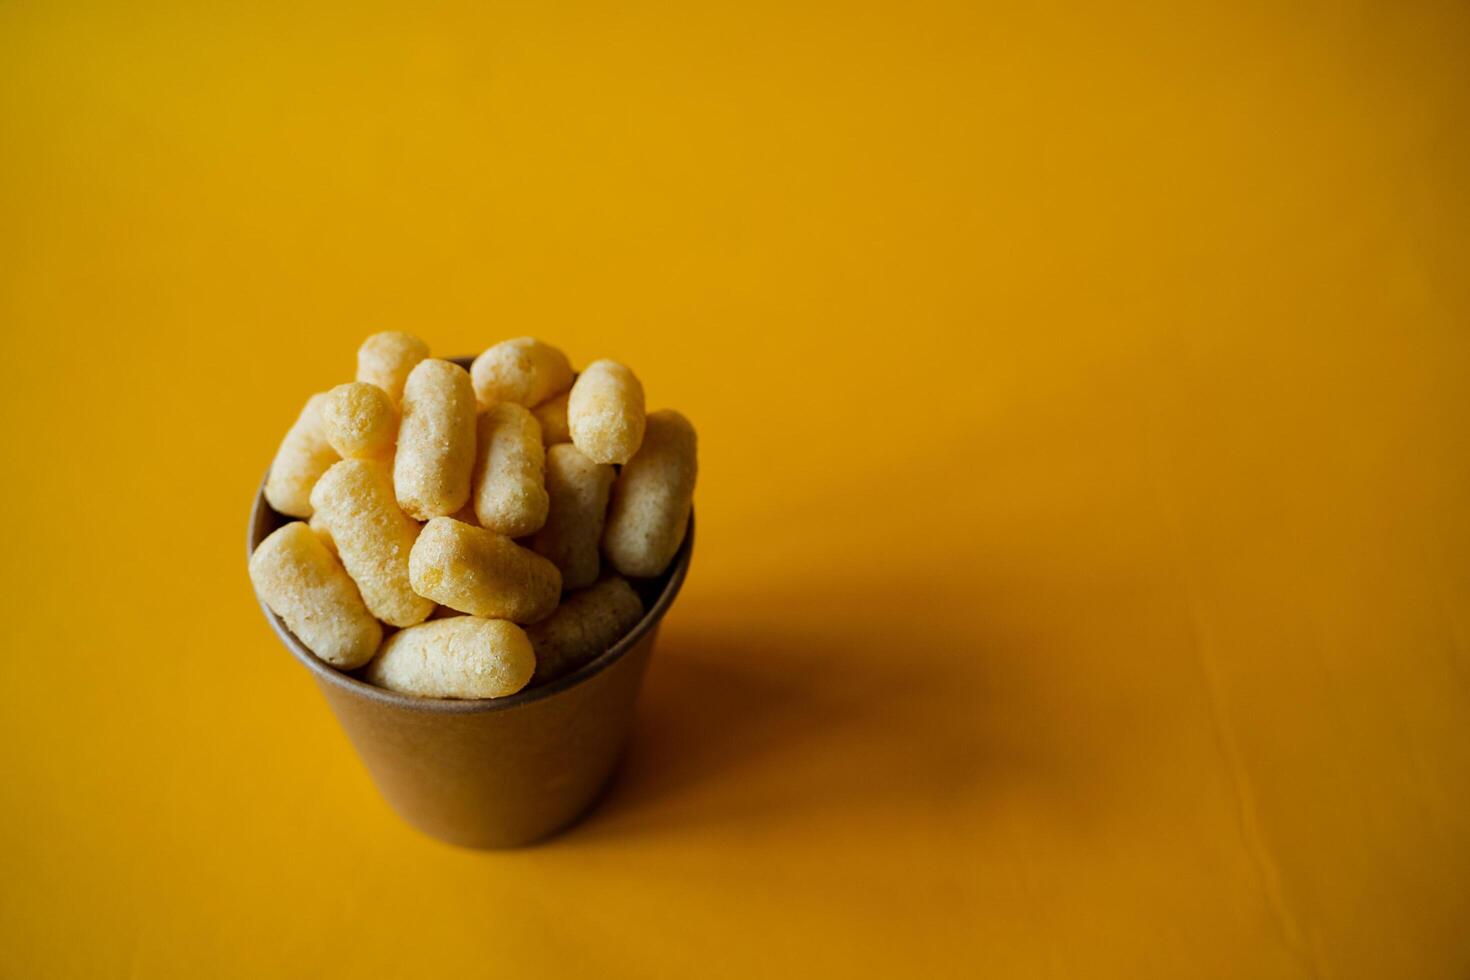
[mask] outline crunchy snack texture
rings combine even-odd
[[[434,609],[434,602],[414,592],[408,574],[409,556],[420,527],[397,507],[390,471],[385,463],[375,460],[345,459],[334,465],[318,482],[312,496],[314,507],[334,542],[340,561],[358,588],[369,610],[382,622],[402,628],[424,621]]]
[[[510,402],[530,408],[571,387],[573,374],[568,358],[560,349],[531,337],[522,337],[499,343],[486,350],[472,362],[471,373],[481,409],[503,402]]]
[[[477,456],[473,479],[472,504],[480,526],[514,538],[530,534],[540,529],[547,519],[549,500],[545,477],[546,454],[542,444],[540,428],[529,409],[511,402],[502,402],[487,409],[480,415],[477,442]]]
[[[591,587],[568,595],[550,618],[526,628],[536,655],[535,681],[542,683],[571,672],[605,652],[632,628],[643,616],[643,605],[637,593],[626,580],[615,575],[608,575]]]
[[[592,462],[572,444],[553,445],[547,453],[545,483],[550,499],[549,512],[545,524],[530,541],[531,548],[553,562],[561,572],[563,589],[572,590],[588,587],[597,579],[600,568],[600,546],[611,487],[615,476],[613,466]]]
[[[474,392],[467,372],[449,361],[430,359],[420,362],[410,373],[403,392],[402,417],[394,462],[394,484],[398,503],[411,518],[422,521],[456,512],[468,502],[475,459],[476,407]]]
[[[613,568],[630,577],[652,577],[662,573],[680,547],[686,534],[697,472],[696,433],[689,421],[677,411],[666,409],[650,414],[642,448],[623,468],[614,484],[602,547]]]
[[[360,666],[372,657],[382,638],[382,628],[362,601],[356,586],[319,538],[303,521],[293,521],[276,530],[258,545],[249,562],[250,577],[258,595],[308,649],[324,662],[344,670]]]
[[[428,358],[430,353],[428,345],[414,335],[396,331],[388,331],[370,335],[358,349],[356,380],[378,386],[396,403],[400,401],[408,375],[418,363]]]
[[[554,563],[494,532],[447,518],[434,518],[422,529],[409,557],[410,580],[415,591],[443,605],[476,616],[507,619],[524,625],[547,617],[556,607],[561,591],[561,576]]]
[[[616,644],[644,615],[642,595],[627,579],[654,578],[667,570],[688,532],[697,467],[695,429],[672,409],[646,413],[643,386],[628,366],[604,358],[577,374],[561,349],[528,336],[497,343],[475,359],[470,370],[430,356],[427,344],[411,334],[391,331],[370,335],[357,351],[357,379],[309,398],[277,450],[263,493],[272,509],[293,520],[265,538],[250,556],[250,576],[262,600],[321,661],[347,671],[369,663],[365,678],[383,687],[425,697],[494,698],[571,673]]]
[[[534,674],[535,656],[525,631],[511,622],[468,616],[458,616],[436,620],[399,631],[389,638],[365,671],[366,679],[377,686],[413,696],[461,699],[484,699],[508,696],[524,688]]]
[[[391,397],[378,386],[364,382],[353,382],[336,386],[327,393],[321,409],[324,436],[335,452],[343,458],[371,459],[388,457],[393,453],[398,425],[398,410]]]
[[[599,463],[625,463],[636,453],[643,439],[645,424],[645,403],[642,385],[630,369],[612,360],[597,360],[577,377],[570,393],[568,405],[568,423],[572,441],[589,459]]]
[[[337,554],[336,544],[324,519],[320,513],[314,513],[307,524],[321,540],[331,554],[336,558]]]
[[[317,480],[340,457],[326,440],[321,415],[326,394],[316,394],[309,398],[298,417],[283,439],[272,463],[265,487],[265,496],[272,508],[286,516],[304,518],[311,517],[310,493]]]

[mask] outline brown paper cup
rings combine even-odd
[[[586,812],[608,781],[625,745],[641,680],[663,618],[680,589],[690,562],[694,532],[692,516],[689,533],[669,569],[660,578],[635,582],[648,612],[629,634],[601,656],[569,675],[500,700],[468,701],[412,697],[377,688],[321,662],[262,604],[267,620],[293,656],[309,670],[385,798],[404,819],[427,834],[454,844],[485,849],[523,845],[566,828]],[[251,515],[248,550],[288,520],[274,512],[258,491]]]

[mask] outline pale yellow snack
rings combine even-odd
[[[651,577],[661,574],[680,548],[687,530],[697,472],[696,432],[686,418],[676,411],[662,410],[649,414],[642,448],[622,469],[614,485],[602,548],[611,565],[626,576]]]
[[[368,610],[348,574],[306,523],[295,520],[274,531],[257,546],[248,564],[251,580],[260,598],[313,654],[334,667],[351,670],[367,662],[378,648],[383,629]]]
[[[570,443],[551,446],[547,453],[545,481],[551,502],[545,526],[531,539],[530,547],[553,562],[561,572],[563,588],[568,590],[584,588],[596,581],[600,567],[600,545],[615,471],[611,465],[594,463]]]
[[[396,503],[389,467],[384,461],[349,459],[336,463],[318,482],[312,494],[313,505],[331,535],[341,561],[373,615],[389,625],[404,627],[422,622],[433,611],[434,603],[413,591],[408,575],[408,560],[420,527],[400,510]]]
[[[337,552],[335,543],[323,517],[320,512],[314,512],[309,521],[309,526],[318,536],[331,554],[336,558]]]
[[[640,597],[626,580],[615,575],[609,575],[590,588],[567,595],[551,617],[526,628],[536,656],[535,682],[542,683],[571,672],[605,652],[637,624],[644,614]]]
[[[396,331],[388,331],[370,335],[358,349],[356,380],[376,385],[391,397],[395,404],[401,401],[404,387],[409,374],[416,365],[429,357],[429,346],[414,335]]]
[[[422,530],[409,557],[409,572],[413,589],[422,596],[471,615],[530,624],[553,613],[561,592],[561,575],[550,561],[497,533],[444,517],[431,520]]]
[[[522,337],[499,343],[486,350],[472,362],[471,372],[477,397],[483,409],[502,402],[511,402],[530,408],[567,389],[572,383],[573,373],[567,357],[560,349],[530,337]]]
[[[468,502],[475,459],[476,425],[476,401],[468,373],[453,363],[435,358],[421,361],[410,373],[403,392],[402,411],[393,475],[398,504],[409,516],[421,521],[456,512]]]
[[[326,394],[316,394],[309,398],[297,419],[281,442],[271,466],[264,493],[270,506],[280,514],[308,519],[312,513],[309,494],[317,480],[340,457],[325,438],[321,416]]]
[[[376,385],[365,382],[353,382],[334,387],[327,394],[321,410],[324,435],[330,445],[342,458],[386,458],[393,453],[398,426],[398,410],[390,396]]]
[[[625,463],[637,452],[645,434],[645,406],[642,385],[630,369],[612,360],[600,360],[592,363],[578,376],[569,396],[568,421],[572,441],[589,459],[599,463]]]
[[[506,402],[494,405],[484,411],[479,418],[476,465],[473,477],[472,503],[480,526],[514,538],[535,532],[545,523],[549,504],[544,472],[546,454],[541,441],[540,427],[528,409],[518,404]]]
[[[364,673],[367,681],[380,687],[414,696],[462,699],[482,699],[508,696],[526,687],[535,669],[535,655],[526,634],[519,626],[505,620],[458,616],[436,620],[402,630],[389,637]]]
[[[568,424],[568,403],[571,391],[567,391],[540,404],[533,409],[533,414],[541,427],[543,445],[549,447],[557,444],[571,442],[571,436]]]

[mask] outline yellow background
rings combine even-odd
[[[902,3],[92,4],[13,0],[0,5],[0,398],[4,422],[0,722],[0,975],[13,976],[654,976],[1462,977],[1470,971],[1470,20],[1464,4],[1022,4]],[[417,836],[385,808],[311,683],[270,634],[250,594],[242,547],[248,506],[263,468],[306,394],[349,378],[359,338],[385,327],[414,330],[447,355],[527,332],[636,366],[654,404],[681,407],[702,432],[696,566],[649,674],[630,761],[605,806],[564,838],[522,853],[465,853]]]

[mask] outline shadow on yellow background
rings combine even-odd
[[[1463,977],[1470,972],[1470,501],[1469,65],[1470,19],[1463,4],[1199,5],[744,4],[236,5],[7,2],[0,9],[0,410],[6,422],[0,610],[0,973],[22,976],[720,976]],[[530,332],[562,345],[579,365],[606,355],[636,366],[654,407],[677,406],[700,428],[699,541],[689,583],[665,624],[621,777],[583,825],[534,849],[491,855],[454,850],[418,836],[388,812],[306,676],[269,635],[249,588],[239,547],[252,492],[304,397],[348,378],[361,336],[385,328],[414,330],[446,356]]]

